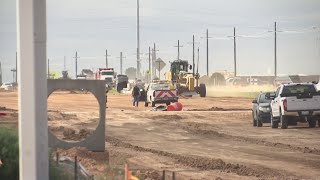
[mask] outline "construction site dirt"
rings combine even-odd
[[[309,179],[320,179],[320,128],[308,128],[306,123],[287,129],[272,129],[269,124],[265,124],[261,127],[252,127],[251,99],[243,98],[208,97],[180,98],[179,100],[183,105],[183,112],[150,111],[152,107],[143,107],[144,103],[140,103],[138,108],[132,106],[131,96],[121,94],[109,94],[106,112],[106,152],[89,152],[82,148],[77,148],[66,150],[59,149],[60,154],[70,156],[77,155],[80,162],[88,171],[96,176],[106,177],[111,175],[112,167],[122,168],[124,163],[128,163],[130,169],[145,174],[146,179],[159,179],[162,170],[176,173],[176,179]],[[48,119],[49,129],[64,140],[71,141],[79,141],[90,135],[98,124],[98,111],[97,102],[91,94],[72,92],[62,92],[51,95],[48,101]],[[17,92],[0,92],[0,109],[5,115],[0,117],[0,126],[11,125],[16,126],[18,117],[17,105],[18,97]],[[166,173],[169,178],[171,173]]]

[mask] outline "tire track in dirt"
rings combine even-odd
[[[307,147],[303,147],[293,146],[289,144],[277,143],[275,143],[263,140],[247,137],[239,136],[235,136],[228,134],[223,133],[213,130],[207,130],[207,128],[211,126],[208,124],[199,123],[193,122],[181,122],[181,121],[177,123],[174,123],[176,126],[196,135],[206,136],[210,136],[229,139],[236,141],[252,143],[265,146],[272,147],[289,150],[305,153],[315,154],[316,155],[320,155],[320,149],[313,148]]]
[[[200,170],[219,170],[226,173],[234,173],[241,176],[252,176],[262,178],[269,178],[284,179],[288,178],[288,175],[275,170],[264,167],[257,166],[253,169],[243,165],[227,163],[220,159],[215,159],[196,156],[189,156],[181,155],[154,149],[146,148],[135,145],[129,144],[131,143],[124,142],[114,137],[106,136],[106,141],[116,147],[121,147],[125,148],[132,149],[139,152],[146,152],[156,154],[156,155],[168,157],[174,159],[176,163],[182,164],[189,167],[196,168]],[[297,177],[291,176],[291,178],[300,179]]]
[[[207,128],[211,126],[210,124],[202,123],[190,122],[186,122],[180,121],[184,118],[183,117],[176,115],[170,115],[171,123],[168,121],[163,122],[159,121],[153,122],[153,123],[161,125],[170,123],[171,124],[177,127],[187,131],[195,135],[206,136],[222,138],[231,139],[229,140],[244,142],[271,147],[282,149],[290,150],[298,152],[307,153],[318,155],[320,155],[320,149],[313,148],[307,147],[300,147],[282,143],[275,143],[259,139],[251,138],[250,137],[236,136],[219,132],[215,130],[209,129]],[[162,116],[160,117],[153,118],[154,120],[159,119],[166,119]],[[169,115],[164,115],[167,116]]]

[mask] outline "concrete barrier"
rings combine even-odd
[[[106,89],[105,85],[105,81],[97,80],[75,80],[53,79],[49,79],[47,84],[48,94],[47,98],[56,90],[61,89],[74,90],[83,89],[90,92],[94,95],[97,100],[99,104],[99,122],[97,127],[95,131],[88,137],[84,140],[79,142],[68,142],[58,139],[49,129],[48,135],[49,143],[49,147],[67,149],[75,147],[84,147],[91,151],[105,151],[105,122],[106,110],[105,89]]]

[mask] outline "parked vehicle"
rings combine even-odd
[[[111,88],[114,88],[116,86],[115,73],[113,68],[98,68],[97,72],[96,73],[96,79],[99,80],[104,80],[106,81],[106,85]]]
[[[267,93],[266,96],[267,98],[272,100],[271,103],[271,128],[278,128],[280,122],[281,129],[285,129],[288,128],[288,125],[297,125],[297,122],[308,122],[310,128],[316,127],[316,120],[319,119],[320,107],[320,95],[317,91],[315,85],[311,83],[302,83],[300,84],[294,83],[290,84],[283,84],[278,87],[276,93]]]
[[[120,92],[125,88],[127,88],[128,82],[129,82],[128,77],[127,75],[117,75],[116,80],[116,87],[118,92]]]
[[[0,88],[0,89],[9,90],[13,90],[13,83],[7,82],[6,82],[2,84]]]
[[[271,115],[270,117],[271,111],[271,109],[270,104],[271,100],[266,98],[266,94],[268,93],[261,93],[251,102],[253,103],[252,112],[253,126],[263,127],[263,123],[270,123]]]
[[[149,103],[151,103],[153,108],[157,104],[164,103],[167,105],[168,105],[172,102],[177,102],[178,100],[177,91],[176,89],[172,89],[173,87],[169,82],[165,81],[160,81],[158,82],[150,83],[146,90],[146,97],[145,106],[147,107]]]

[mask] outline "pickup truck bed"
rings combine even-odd
[[[147,94],[145,105],[147,107],[150,102],[152,105],[153,108],[156,104],[166,103],[164,104],[168,105],[172,102],[176,102],[178,101],[177,90],[169,90],[167,86],[169,86],[170,85],[163,84],[157,85],[159,84],[151,84],[147,89],[146,95]],[[153,88],[158,86],[160,87],[162,86],[165,88]]]
[[[271,111],[272,119],[271,124],[273,128],[277,128],[280,122],[281,128],[286,129],[290,125],[295,125],[299,122],[308,122],[310,127],[315,127],[317,119],[320,119],[320,94],[318,93],[314,84],[306,83],[301,84],[288,84],[280,85],[277,90],[274,97],[272,97],[271,106]]]

